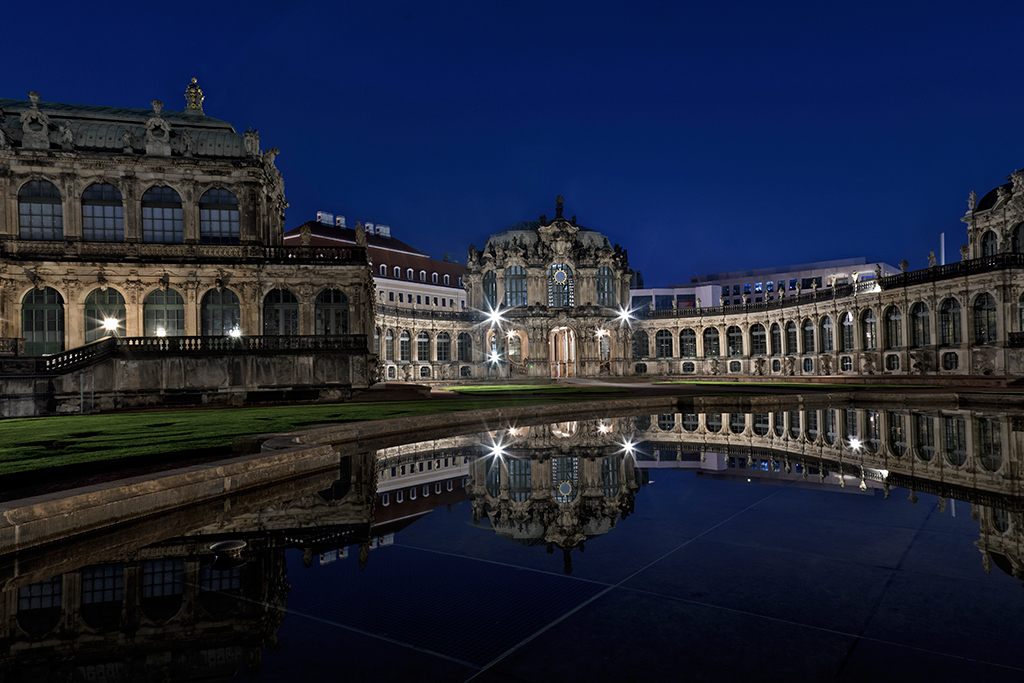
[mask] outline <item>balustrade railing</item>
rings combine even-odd
[[[366,249],[358,246],[342,247],[307,247],[247,245],[175,244],[89,242],[77,241],[8,240],[0,242],[0,253],[9,258],[24,259],[49,259],[63,261],[73,260],[143,261],[152,262],[177,261],[286,264],[291,263],[329,263],[333,265],[358,265],[367,263]]]
[[[379,316],[393,316],[407,318],[431,320],[452,320],[470,322],[479,322],[485,319],[485,315],[478,311],[450,311],[422,308],[408,308],[393,306],[379,306],[377,310]]]

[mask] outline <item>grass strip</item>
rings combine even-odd
[[[628,389],[612,387],[589,387],[567,386],[537,385],[474,385],[469,386],[450,387],[446,390],[462,394],[492,394],[525,392],[539,394],[577,394],[600,393],[628,393]]]
[[[536,397],[516,396],[473,399],[279,406],[61,416],[5,419],[0,424],[0,476],[47,469],[124,460],[135,462],[153,457],[179,456],[183,461],[201,454],[208,456],[220,449],[227,455],[233,441],[240,436],[289,431],[317,425],[502,407],[566,403],[595,398],[577,395]]]

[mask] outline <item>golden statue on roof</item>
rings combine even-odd
[[[204,114],[202,105],[205,98],[202,90],[197,84],[197,78],[193,77],[185,92],[186,104],[186,111],[197,111]]]

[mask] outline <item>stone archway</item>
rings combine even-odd
[[[577,369],[577,343],[575,331],[568,327],[560,327],[552,330],[549,339],[550,377],[554,378],[567,377],[575,377]]]

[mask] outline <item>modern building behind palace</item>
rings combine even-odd
[[[170,111],[155,99],[149,109],[45,102],[33,91],[27,100],[0,99],[0,341],[4,375],[52,381],[50,410],[75,410],[69,397],[103,376],[89,409],[166,402],[172,394],[186,402],[335,399],[378,380],[446,381],[487,377],[658,376],[828,376],[1007,377],[1021,374],[1024,173],[969,204],[961,260],[916,271],[853,259],[694,277],[687,284],[645,290],[628,264],[627,251],[570,214],[559,196],[553,217],[511,217],[509,226],[490,233],[480,250],[470,245],[464,265],[455,258],[433,259],[405,242],[408,236],[371,222],[350,225],[325,213],[286,232],[284,181],[275,165],[276,147],[264,151],[257,131],[237,129],[203,112],[203,93],[194,81],[186,87],[184,110]],[[5,385],[7,395],[39,392],[27,385]],[[227,357],[235,359],[230,369],[211,370]]]

